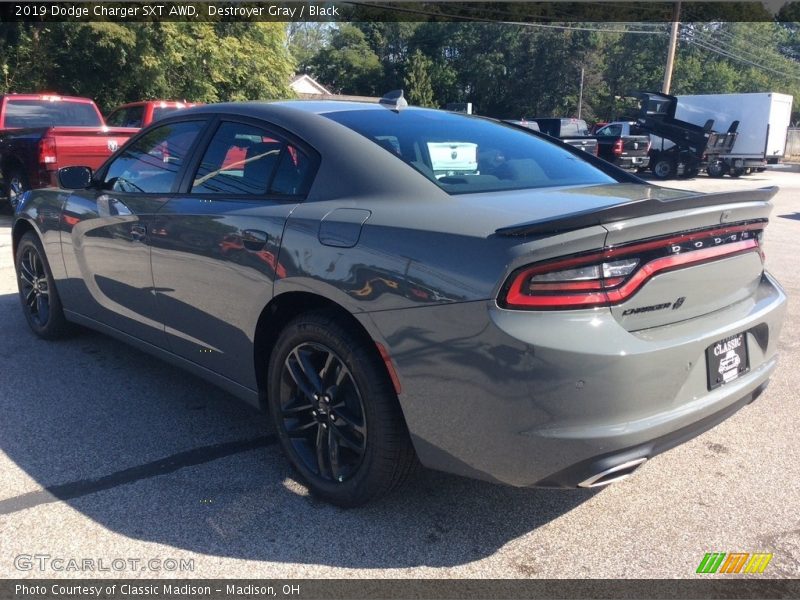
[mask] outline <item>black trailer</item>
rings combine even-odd
[[[734,121],[725,133],[713,131],[714,120],[709,119],[703,127],[675,118],[678,100],[675,96],[660,93],[646,92],[639,94],[641,102],[637,124],[652,135],[661,138],[661,142],[652,143],[650,153],[650,167],[654,175],[661,180],[676,177],[694,177],[704,166],[710,173],[721,164],[720,156],[730,153],[736,138],[739,121]],[[667,147],[666,142],[672,142],[671,146]]]

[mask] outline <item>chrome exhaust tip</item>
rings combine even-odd
[[[623,480],[629,476],[642,464],[648,459],[645,457],[626,462],[607,469],[592,476],[579,484],[577,485],[582,488],[588,488],[599,487]]]

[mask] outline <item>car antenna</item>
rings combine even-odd
[[[379,104],[387,107],[398,113],[409,105],[408,104],[404,97],[404,92],[401,88],[400,90],[395,90],[387,93],[380,99]]]

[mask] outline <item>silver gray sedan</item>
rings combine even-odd
[[[705,431],[759,396],[773,371],[786,299],[781,287],[765,270],[761,245],[775,189],[704,195],[658,187],[541,134],[479,117],[387,104],[297,101],[209,105],[184,111],[141,131],[95,172],[74,166],[58,172],[61,189],[32,190],[17,205],[12,239],[23,312],[34,333],[48,340],[68,333],[75,324],[100,330],[190,371],[269,412],[285,454],[313,493],[344,507],[379,498],[403,483],[418,465],[514,486],[592,487],[622,479],[658,453]]]

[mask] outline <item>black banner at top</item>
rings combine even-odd
[[[537,2],[519,1],[506,2],[420,1],[390,2],[379,0],[323,2],[266,1],[260,2],[212,1],[136,1],[114,2],[74,0],[70,2],[10,1],[0,2],[0,22],[53,22],[82,21],[141,22],[173,21],[182,22],[252,21],[300,22],[309,21],[351,22],[356,21],[456,21],[530,23],[597,22],[616,23],[639,22],[670,22],[672,18],[674,2],[572,1]],[[800,0],[783,3],[727,1],[684,1],[681,8],[683,21],[700,22],[733,21],[767,21],[800,22]]]

